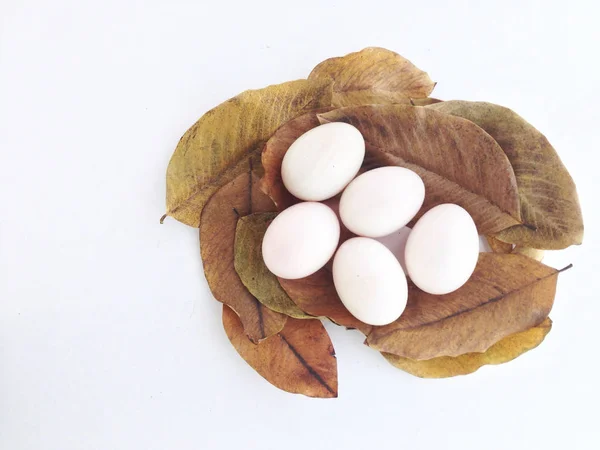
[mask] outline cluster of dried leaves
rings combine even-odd
[[[369,48],[346,56],[328,59],[315,67],[308,78],[244,92],[209,111],[185,133],[179,143],[167,169],[167,215],[200,230],[201,254],[208,283],[216,299],[223,303],[223,326],[236,351],[262,376],[283,390],[315,397],[337,397],[337,364],[332,344],[320,319],[326,318],[339,325],[363,332],[366,345],[380,352],[394,366],[420,377],[448,377],[473,372],[483,365],[507,362],[540,344],[551,328],[550,315],[559,271],[538,262],[544,249],[560,249],[582,242],[583,226],[575,185],[552,146],[543,135],[513,111],[488,102],[440,101],[429,97],[435,85],[427,74],[399,55],[381,48]],[[440,203],[458,203],[472,215],[480,233],[487,236],[493,253],[482,253],[475,271],[468,283],[449,295],[433,296],[410,285],[407,310],[397,321],[385,326],[370,326],[359,321],[347,311],[336,294],[328,267],[302,280],[280,280],[265,269],[260,250],[265,229],[278,212],[298,201],[283,187],[280,171],[283,156],[293,141],[309,129],[331,121],[343,121],[358,127],[367,142],[367,155],[363,170],[385,165],[404,166],[420,174],[426,186],[426,200],[418,216]]]

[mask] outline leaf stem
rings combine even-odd
[[[568,265],[563,268],[558,270],[558,273],[561,273],[570,269],[574,266],[573,265],[572,263]]]

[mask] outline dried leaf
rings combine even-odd
[[[544,135],[510,109],[494,104],[483,102],[450,101],[428,106],[432,109],[470,120],[482,128],[497,141],[508,157],[514,170],[519,192],[523,225],[515,226],[501,232],[496,236],[502,241],[540,249],[562,249],[574,244],[581,244],[583,236],[583,222],[575,184],[556,152]]]
[[[455,357],[439,357],[427,360],[418,361],[387,353],[381,353],[392,365],[413,375],[423,378],[445,378],[472,373],[485,365],[495,365],[508,362],[533,349],[539,345],[550,331],[552,326],[552,320],[547,318],[540,325],[504,338],[492,346],[483,353],[468,353]]]
[[[410,285],[407,308],[398,320],[388,325],[373,328],[367,339],[367,344],[377,350],[417,360],[424,360],[442,356],[456,356],[473,352],[484,352],[491,346],[506,336],[523,331],[540,324],[548,315],[552,307],[555,293],[558,271],[522,255],[490,253],[481,253],[474,273],[469,281],[455,292],[444,295],[430,295]]]
[[[313,109],[329,105],[331,101],[331,85],[329,81],[311,80],[298,80],[268,87],[263,89],[246,91],[209,111],[196,122],[182,137],[170,161],[167,171],[167,212],[165,216],[169,215],[186,224],[198,227],[201,211],[210,196],[221,186],[230,181],[246,170],[248,159],[254,156],[252,152],[274,133],[280,125],[295,117]]]
[[[461,205],[472,215],[480,234],[493,233],[520,223],[520,210],[515,177],[508,159],[500,147],[489,135],[469,121],[444,114],[426,108],[400,105],[372,105],[338,109],[317,115],[322,123],[338,121],[349,123],[357,127],[363,135],[367,144],[367,157],[364,165],[395,165],[411,169],[420,175],[426,187],[426,199],[418,217],[431,208],[442,203],[455,203]],[[271,168],[265,167],[266,174]]]
[[[262,164],[265,169],[264,175],[260,182],[261,189],[274,201],[279,211],[283,210],[299,201],[285,188],[281,176],[281,168],[283,159],[285,154],[293,142],[303,134],[311,129],[320,125],[316,114],[329,111],[333,108],[323,108],[321,109],[309,112],[289,121],[280,127],[275,133],[266,143],[262,152]]]
[[[307,313],[316,316],[327,317],[335,323],[346,327],[359,330],[366,335],[371,330],[371,326],[360,321],[350,314],[339,298],[335,289],[331,272],[324,268],[310,276],[302,279],[295,280],[291,280],[279,278],[280,283],[283,288],[298,307]]]
[[[443,102],[444,101],[436,98],[428,97],[426,98],[421,98],[411,99],[411,104],[414,106],[425,106],[437,103]]]
[[[319,319],[305,320],[300,320],[289,318],[285,326],[280,332],[257,345],[248,340],[240,321],[234,312],[229,307],[223,306],[223,325],[230,341],[242,358],[263,377],[278,388],[291,393],[299,393],[311,397],[332,398],[337,397],[338,384],[337,379],[337,362],[331,340]]]
[[[246,289],[234,268],[234,244],[238,217],[253,213],[273,211],[274,207],[272,202],[258,187],[257,178],[251,173],[251,167],[247,167],[246,171],[217,191],[207,203],[202,213],[200,224],[200,245],[205,275],[212,293],[217,300],[230,306],[240,317],[245,332],[252,341],[258,342],[280,331],[285,324],[287,317],[264,306]]]
[[[499,240],[492,236],[486,236],[486,239],[492,251],[496,253],[511,253],[513,249],[513,245]]]
[[[267,269],[262,256],[262,242],[268,225],[276,215],[275,213],[255,213],[238,219],[235,240],[235,269],[241,280],[251,294],[265,306],[274,311],[296,318],[315,318],[300,310],[281,287],[277,278]]]
[[[411,98],[416,99],[426,97],[431,93],[435,85],[431,80],[426,72],[421,71],[409,61],[396,53],[382,48],[371,47],[345,56],[327,59],[316,66],[308,77],[309,80],[333,80],[333,101],[332,105],[336,107],[369,104],[410,103]]]
[[[517,245],[512,251],[512,253],[524,255],[531,258],[541,262],[544,258],[545,252],[544,250],[536,249],[528,247]]]

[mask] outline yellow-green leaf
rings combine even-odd
[[[514,226],[497,233],[496,237],[505,242],[540,249],[560,249],[583,242],[583,221],[575,185],[570,175],[554,149],[543,134],[510,109],[487,102],[448,101],[431,105],[426,107],[470,120],[482,128],[495,139],[506,154],[514,170],[519,194],[523,224]]]
[[[274,311],[296,318],[315,318],[303,311],[293,302],[280,285],[277,277],[270,272],[264,262],[262,255],[262,241],[268,225],[276,215],[276,213],[257,213],[243,217],[238,220],[235,239],[235,269],[243,283],[253,296],[265,306]]]
[[[202,209],[209,198],[218,188],[232,180],[247,169],[249,158],[260,158],[260,147],[276,130],[280,125],[295,117],[313,109],[331,104],[331,83],[326,80],[297,80],[256,90],[246,91],[214,108],[201,117],[182,137],[170,161],[167,171],[167,212],[165,216],[169,215],[190,226],[198,227]]]
[[[387,353],[381,353],[392,365],[415,376],[423,378],[444,378],[468,374],[474,372],[484,365],[495,365],[508,362],[540,345],[553,326],[551,319],[547,318],[540,325],[504,338],[482,353],[468,353],[455,357],[439,357],[427,360],[414,360]]]
[[[426,72],[419,69],[408,60],[396,53],[386,49],[374,47],[370,47],[344,56],[327,59],[316,66],[309,75],[309,80],[333,80],[333,100],[332,105],[337,107],[368,104],[411,103],[411,98],[416,99],[427,97],[432,91],[435,85]]]
[[[512,253],[524,255],[541,262],[543,259],[546,251],[542,250],[518,245],[512,250]]]

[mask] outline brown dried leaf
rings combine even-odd
[[[275,213],[257,213],[242,217],[238,220],[235,238],[235,269],[241,280],[251,294],[267,308],[294,318],[315,318],[300,310],[281,287],[276,276],[269,271],[264,262],[262,255],[262,243],[267,227],[276,215]]]
[[[428,97],[426,98],[421,98],[411,99],[411,104],[414,106],[425,106],[437,103],[443,102],[444,101],[436,98]]]
[[[398,320],[388,325],[373,328],[367,339],[367,344],[377,350],[416,360],[424,360],[442,356],[456,356],[473,352],[484,352],[492,345],[508,335],[524,331],[541,323],[548,315],[553,305],[558,271],[522,255],[490,253],[481,253],[474,273],[469,281],[455,292],[444,295],[430,295],[410,285],[407,308]]]
[[[298,307],[307,313],[316,316],[326,317],[335,323],[349,328],[358,329],[366,335],[371,330],[371,326],[360,321],[350,314],[339,298],[335,289],[331,272],[324,268],[314,274],[302,279],[292,280],[278,278],[282,287]]]
[[[540,345],[553,326],[551,319],[547,318],[540,325],[504,338],[492,346],[483,353],[468,353],[455,357],[439,357],[427,360],[418,361],[387,353],[381,353],[392,365],[413,375],[423,378],[445,378],[472,373],[485,365],[495,365],[508,362]]]
[[[344,56],[327,59],[316,66],[309,75],[308,80],[333,80],[333,100],[332,105],[336,107],[369,104],[410,103],[411,98],[416,99],[426,97],[431,93],[435,85],[431,80],[426,72],[421,71],[409,61],[396,53],[386,49],[374,47],[370,47]]]
[[[224,305],[223,310],[223,325],[230,341],[242,358],[264,378],[277,387],[287,392],[303,394],[310,397],[333,398],[337,397],[338,386],[337,377],[337,362],[331,341],[320,320],[316,319],[308,320],[300,320],[289,318],[284,328],[279,332],[257,345],[248,340],[240,321],[234,312],[228,307]]]
[[[513,245],[499,240],[492,236],[486,236],[486,239],[492,251],[496,253],[511,253],[513,249]]]
[[[581,244],[583,237],[583,222],[575,184],[556,152],[544,135],[510,109],[494,104],[483,102],[450,101],[428,106],[432,109],[470,120],[482,128],[494,138],[506,154],[512,165],[516,176],[524,225],[514,226],[499,233],[496,237],[507,242],[540,249],[561,249],[574,244]]]
[[[320,124],[316,114],[329,111],[333,108],[323,108],[321,109],[309,112],[287,122],[276,131],[274,135],[270,137],[263,148],[262,155],[262,164],[265,169],[264,175],[260,182],[260,187],[275,203],[279,211],[283,210],[299,201],[285,188],[281,176],[281,168],[283,159],[285,154],[293,142],[304,133]]]
[[[245,332],[252,341],[258,342],[280,331],[285,324],[287,316],[271,310],[260,303],[244,286],[234,268],[234,244],[238,217],[257,212],[266,212],[275,210],[273,203],[258,187],[257,178],[251,173],[251,167],[247,167],[246,171],[220,189],[211,197],[203,211],[200,222],[200,246],[205,275],[212,293],[217,300],[230,306],[240,317]]]
[[[504,152],[490,136],[471,122],[421,107],[398,105],[373,105],[337,109],[317,116],[322,123],[338,121],[349,123],[357,127],[363,135],[367,144],[366,166],[395,165],[408,168],[419,174],[424,182],[426,190],[425,202],[417,218],[433,207],[442,203],[456,203],[463,207],[472,215],[480,234],[493,233],[520,223],[520,210],[516,182],[512,168]],[[265,167],[266,174],[270,169]]]
[[[280,125],[305,112],[316,108],[331,105],[331,81],[309,80],[298,80],[255,90],[246,91],[214,108],[201,117],[182,137],[169,163],[167,171],[167,212],[165,216],[169,215],[186,224],[198,227],[202,209],[209,198],[219,187],[227,183],[246,170],[248,159],[252,157],[252,152],[271,136]]]

